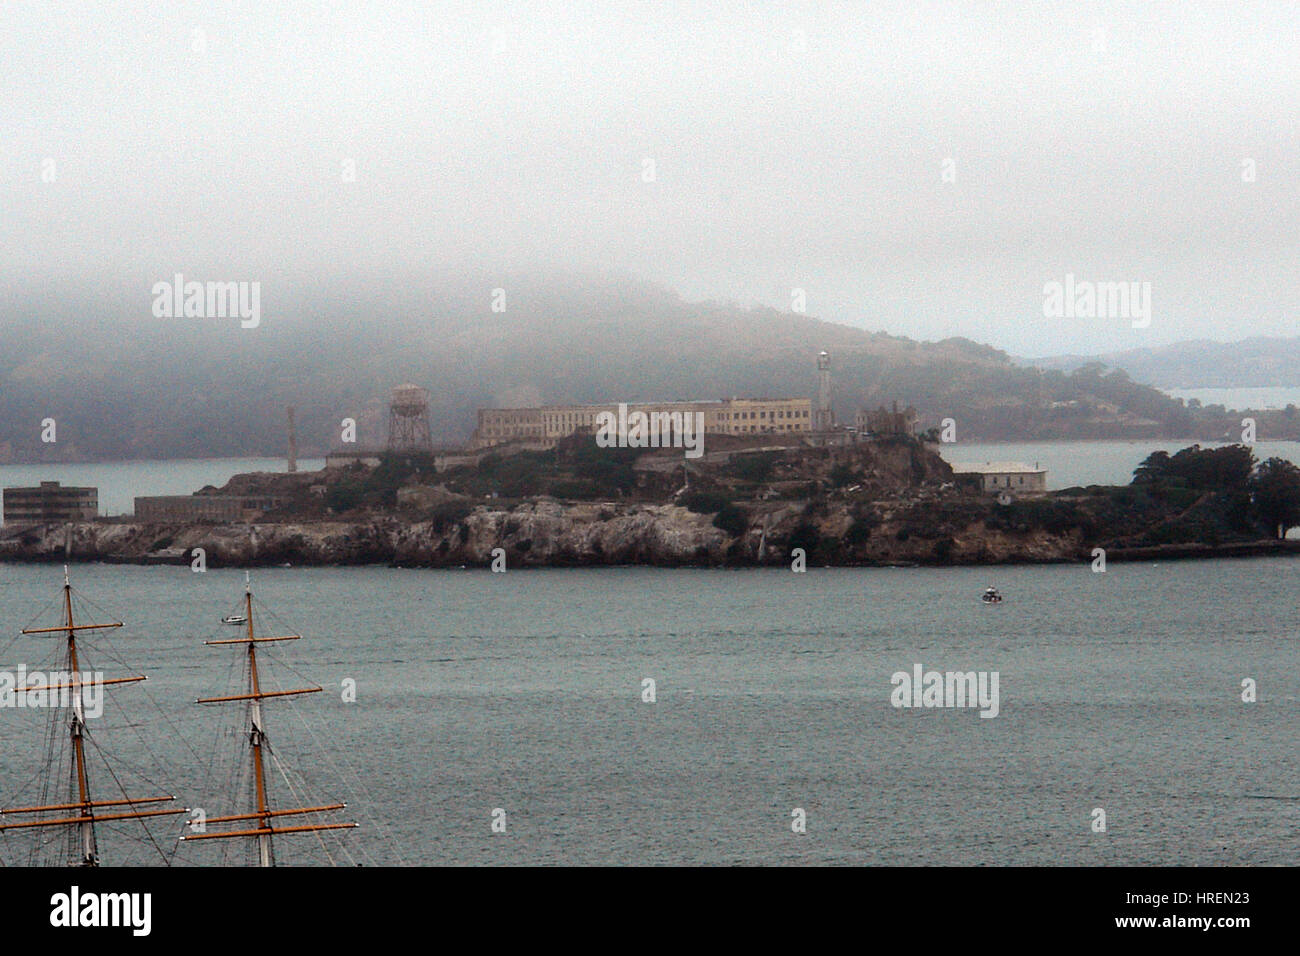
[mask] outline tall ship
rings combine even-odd
[[[48,864],[99,867],[101,837],[111,830],[118,854],[107,861],[113,864],[127,862],[143,846],[154,863],[153,850],[164,863],[172,862],[165,846],[175,847],[174,835],[160,837],[150,825],[188,813],[188,808],[175,806],[175,795],[133,791],[130,785],[146,780],[131,761],[110,756],[107,741],[100,739],[100,720],[107,705],[105,689],[145,682],[145,674],[105,677],[96,668],[95,651],[116,662],[119,656],[109,646],[100,646],[95,638],[125,626],[121,621],[94,623],[79,615],[82,602],[72,587],[66,565],[60,604],[61,624],[21,629],[25,647],[53,639],[59,643],[52,655],[42,655],[43,662],[30,670],[24,665],[6,672],[0,692],[7,710],[47,714],[47,729],[43,763],[19,791],[35,795],[35,802],[0,806],[0,836],[7,851],[19,836],[27,836],[23,862],[29,865]],[[11,761],[5,770],[19,773]]]
[[[302,639],[300,635],[258,635],[255,629],[255,611],[250,579],[246,572],[242,611],[222,619],[227,624],[231,617],[243,617],[244,634],[240,637],[205,641],[206,646],[235,647],[243,658],[245,684],[240,693],[197,699],[199,705],[236,704],[243,705],[242,738],[247,750],[242,756],[243,773],[238,775],[237,789],[246,792],[248,805],[238,812],[192,820],[182,841],[243,841],[251,851],[251,863],[267,867],[276,865],[276,842],[280,837],[301,836],[357,828],[356,822],[333,822],[328,816],[346,808],[343,802],[306,806],[281,806],[273,797],[268,762],[280,764],[268,737],[263,704],[270,700],[319,693],[324,689],[319,686],[271,690],[264,688],[258,657],[258,647]],[[292,796],[294,788],[286,786]]]

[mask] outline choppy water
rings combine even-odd
[[[325,798],[348,798],[368,861],[475,864],[633,863],[1042,864],[1296,864],[1300,814],[1298,637],[1300,560],[1258,560],[1119,565],[1095,575],[1085,566],[947,569],[687,570],[427,571],[379,569],[266,569],[253,575],[258,598],[309,639],[278,646],[292,667],[280,686],[318,682],[328,690],[296,705],[327,755],[300,759],[287,706],[268,703],[271,740]],[[157,700],[164,716],[139,720],[178,794],[192,805],[213,806],[198,759],[213,741],[213,712],[189,702],[229,687],[235,651],[200,644],[233,631],[218,624],[243,589],[237,571],[74,566],[74,586],[130,623],[112,642],[150,681],[120,689],[109,703]],[[918,663],[935,670],[996,670],[1000,676],[1000,715],[982,720],[975,710],[901,710],[890,706],[891,675]],[[0,609],[8,637],[56,597],[61,580],[55,567],[0,565]],[[0,794],[6,798],[35,772],[42,724],[28,711],[0,710]],[[0,665],[41,662],[30,637],[7,648]],[[992,582],[1008,596],[1001,607],[983,607],[976,595]],[[177,862],[212,862],[221,856],[187,844]],[[349,676],[357,681],[358,702],[344,705],[338,689]],[[22,862],[15,836],[0,840],[5,862]],[[1241,703],[1241,680],[1258,681],[1259,702]],[[1108,833],[1089,832],[1095,807],[1106,810]],[[507,833],[490,832],[492,809],[506,810]],[[807,811],[807,833],[791,832],[792,809]],[[101,838],[105,861],[132,848]],[[641,702],[643,678],[656,680],[657,702]]]

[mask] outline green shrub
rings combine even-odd
[[[590,480],[577,479],[554,482],[550,489],[550,493],[556,497],[575,500],[592,500],[602,496],[602,491],[599,485]]]
[[[679,499],[678,503],[695,513],[707,514],[719,512],[731,503],[726,496],[716,492],[694,491],[684,495]]]
[[[608,495],[633,491],[637,485],[637,475],[633,467],[642,450],[635,448],[602,448],[594,443],[589,436],[563,446],[569,457],[572,470],[577,477],[591,483]]]
[[[829,474],[829,478],[832,484],[836,487],[844,487],[856,481],[858,474],[853,467],[845,463],[839,463],[832,467]]]
[[[779,453],[773,452],[764,453],[736,454],[731,457],[726,467],[726,471],[735,477],[748,482],[763,482],[770,478],[774,470]]]
[[[361,504],[365,490],[360,483],[348,481],[335,484],[328,489],[326,495],[326,504],[333,513],[340,513],[352,510]]]
[[[734,536],[742,534],[748,529],[749,523],[746,512],[733,504],[725,503],[718,511],[713,520],[714,526]]]
[[[809,482],[799,482],[791,485],[780,490],[779,497],[783,500],[803,500],[811,498],[817,491],[817,486],[815,482],[807,481]]]
[[[820,532],[814,523],[806,517],[791,532],[788,544],[790,549],[801,548],[811,557],[818,551],[821,541]]]
[[[862,517],[856,517],[845,533],[844,538],[845,542],[851,545],[858,545],[868,540],[879,521],[875,521]]]
[[[441,534],[449,527],[460,522],[472,512],[473,506],[470,502],[462,500],[448,500],[439,503],[433,507],[429,515],[432,531]]]
[[[1008,505],[995,507],[986,522],[989,527],[1012,531],[1028,531],[1040,529],[1055,534],[1065,534],[1072,530],[1087,526],[1090,520],[1073,502],[1050,499],[1023,499],[1014,501]]]

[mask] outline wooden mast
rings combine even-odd
[[[253,759],[259,829],[270,830],[264,773],[262,746],[265,734],[262,727],[260,689],[253,629],[253,613],[251,603],[251,585],[246,576],[245,597],[248,639],[247,648],[252,696],[250,740]],[[272,866],[271,832],[258,834],[259,862],[261,867]]]
[[[77,816],[9,823],[0,821],[0,831],[58,826],[76,826],[81,866],[99,866],[99,861],[95,829],[95,820],[120,820],[186,813],[188,808],[118,812],[96,815],[95,808],[127,806],[133,808],[137,804],[171,802],[175,796],[167,796],[98,801],[92,800],[84,752],[85,720],[81,687],[90,682],[81,679],[76,642],[76,631],[123,627],[121,622],[96,625],[78,625],[74,620],[68,567],[64,565],[63,604],[64,623],[61,627],[23,629],[24,635],[63,632],[67,642],[69,683],[15,689],[15,694],[35,691],[72,690],[69,730],[73,770],[77,786],[77,802],[5,809],[0,810],[0,818],[58,811],[77,811]],[[99,681],[100,686],[143,681],[145,676]]]
[[[70,730],[74,753],[75,769],[81,803],[83,807],[83,816],[93,817],[93,810],[87,804],[89,800],[85,766],[83,737],[84,719],[80,688],[74,688],[73,693],[73,703]],[[70,582],[65,565],[64,599],[65,621],[67,628],[67,645],[70,664],[69,672],[73,680],[79,680],[79,675],[71,597]],[[93,821],[85,821],[77,824],[82,852],[82,865],[97,865],[98,858]]]
[[[183,840],[215,839],[241,837],[257,837],[259,866],[269,867],[274,865],[272,837],[278,833],[295,833],[356,828],[357,823],[331,823],[276,826],[271,822],[274,817],[320,813],[345,808],[345,803],[277,810],[271,809],[267,791],[263,752],[267,739],[262,720],[261,701],[268,698],[320,692],[324,689],[317,687],[264,693],[261,689],[256,656],[256,644],[300,639],[300,635],[272,637],[256,637],[254,633],[253,610],[251,600],[251,582],[246,571],[245,606],[247,637],[241,639],[206,641],[206,645],[247,644],[250,693],[210,698],[200,698],[196,703],[213,703],[250,700],[249,733],[255,789],[255,812],[208,818],[207,824],[251,820],[257,821],[255,828],[182,836]]]

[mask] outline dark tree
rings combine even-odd
[[[753,482],[762,482],[768,480],[773,473],[778,455],[774,453],[760,453],[733,456],[728,465],[728,469],[732,475],[743,480]]]
[[[848,485],[857,478],[857,473],[853,467],[846,463],[837,463],[830,471],[829,476],[831,483],[836,487],[843,487]]]
[[[1157,485],[1168,483],[1195,489],[1222,491],[1244,488],[1250,477],[1256,461],[1249,447],[1239,444],[1212,449],[1202,449],[1198,444],[1182,449],[1172,456],[1162,451],[1154,452],[1138,466],[1134,474],[1133,484]]]
[[[714,518],[713,525],[733,536],[738,536],[748,530],[749,522],[746,512],[733,504],[727,503],[718,512]]]
[[[1253,475],[1250,484],[1253,506],[1261,524],[1279,538],[1284,538],[1290,528],[1300,525],[1300,468],[1285,459],[1273,457],[1260,464]]]
[[[1170,455],[1162,449],[1152,453],[1138,466],[1134,473],[1133,484],[1150,484],[1161,480],[1170,474]]]

